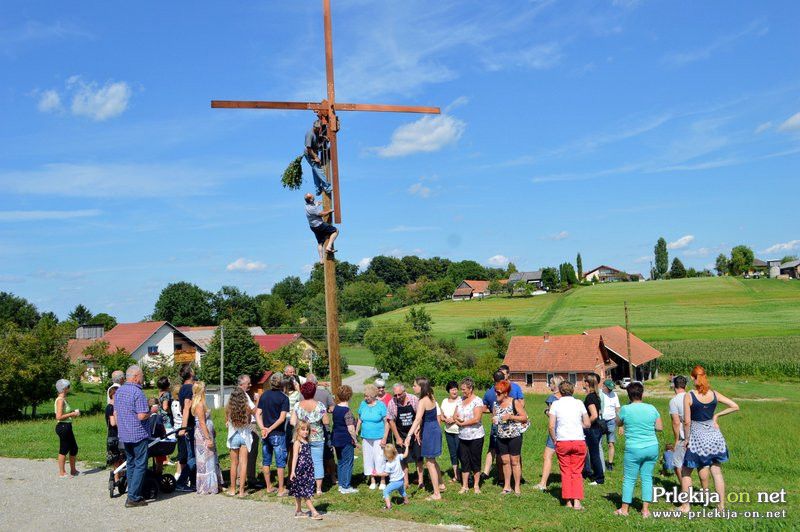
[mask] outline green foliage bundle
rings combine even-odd
[[[302,156],[299,156],[292,161],[283,173],[281,181],[284,188],[288,188],[294,190],[296,190],[300,188],[302,184],[302,166],[301,164]]]

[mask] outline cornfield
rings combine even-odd
[[[664,355],[659,361],[659,369],[665,373],[688,374],[695,365],[703,365],[709,374],[725,376],[759,376],[773,378],[800,378],[800,336],[779,337],[712,339],[651,342]]]

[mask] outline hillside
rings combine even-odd
[[[631,331],[647,341],[782,336],[800,335],[800,282],[769,279],[752,280],[724,277],[720,278],[700,278],[638,283],[613,283],[578,288],[565,294],[549,294],[533,297],[491,297],[484,300],[448,301],[423,305],[433,319],[433,334],[438,337],[452,338],[463,348],[480,352],[486,348],[485,340],[467,340],[467,330],[489,319],[503,316],[511,320],[514,335],[536,335],[547,330],[554,334],[578,333],[586,329],[624,323],[623,302],[628,301]],[[402,320],[407,308],[372,317],[374,323]]]

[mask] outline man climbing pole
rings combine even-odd
[[[323,163],[321,157],[327,158],[327,139],[323,133],[323,129],[320,120],[316,120],[311,129],[305,134],[305,151],[304,155],[311,168],[316,189],[316,195],[320,196],[323,190],[329,195],[332,193],[332,188],[326,177],[323,167]]]
[[[324,250],[329,253],[336,253],[333,245],[338,235],[338,229],[332,225],[323,221],[323,217],[331,214],[334,210],[321,210],[319,201],[315,202],[314,197],[311,193],[307,193],[304,197],[306,204],[305,209],[310,228],[317,240],[320,263],[324,264],[323,246],[330,235],[330,240]]]

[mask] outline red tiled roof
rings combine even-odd
[[[254,335],[253,340],[257,343],[267,352],[271,352],[291,344],[300,339],[302,335],[298,333],[293,334],[283,334],[261,335]]]
[[[510,368],[512,372],[531,372],[536,373],[559,372],[595,372],[604,367],[613,367],[612,363],[604,361],[599,338],[586,335],[561,335],[559,336],[550,336],[546,342],[543,336],[516,336],[511,339],[504,361]]]
[[[584,278],[593,273],[603,268],[610,270],[617,273],[622,273],[622,271],[606,265],[601,265],[587,272],[584,272],[583,276]]]
[[[590,336],[599,336],[607,348],[611,350],[618,355],[627,360],[627,349],[626,332],[623,327],[617,325],[611,327],[587,330],[586,334]],[[631,361],[636,367],[649,361],[659,357],[663,354],[633,334],[630,335],[631,351]]]
[[[463,282],[467,284],[475,290],[473,291],[484,293],[488,291],[489,281],[477,280],[464,280]]]
[[[129,323],[118,324],[101,338],[109,343],[109,347],[112,351],[119,347],[124,348],[128,353],[132,353],[144,343],[161,327],[168,322],[165,321],[149,321],[151,322]]]
[[[498,282],[502,285],[504,285],[508,283],[510,281],[507,279],[498,280],[500,281]]]
[[[96,339],[68,339],[67,354],[72,363],[78,362],[82,360],[86,360],[88,358],[83,354],[83,350],[94,343]]]

